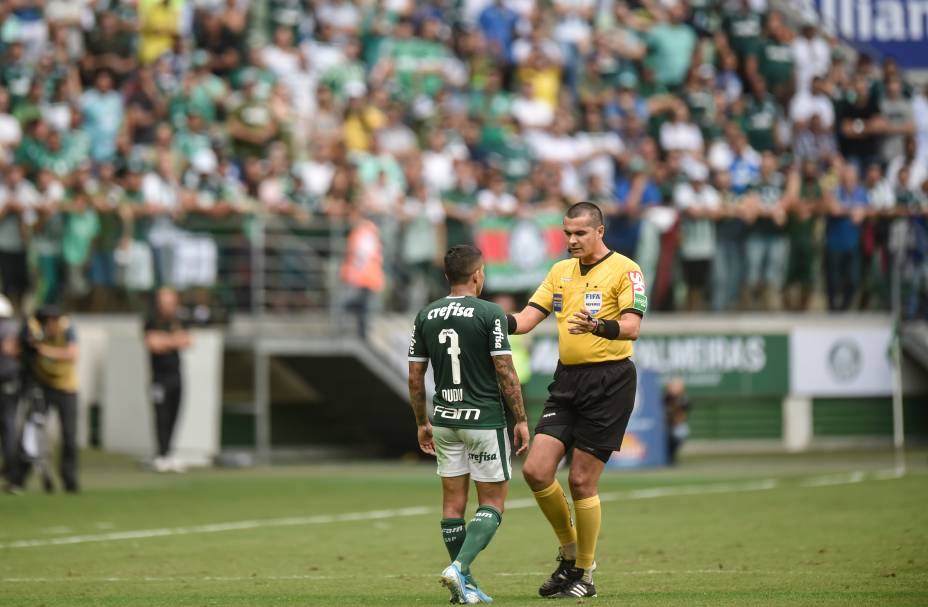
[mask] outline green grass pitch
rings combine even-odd
[[[83,494],[46,496],[34,489],[19,497],[0,495],[0,605],[14,607],[101,606],[255,606],[310,606],[447,605],[447,596],[436,580],[447,559],[439,533],[440,488],[431,466],[398,463],[301,466],[192,472],[186,475],[157,475],[139,470],[126,460],[87,452],[83,465]],[[690,458],[674,470],[608,473],[602,484],[604,525],[598,552],[597,597],[584,603],[603,606],[928,605],[928,451],[909,453],[910,471],[904,478],[890,478],[879,471],[891,468],[890,453]],[[536,595],[537,586],[554,567],[555,540],[519,477],[510,491],[511,503],[495,540],[474,564],[475,576],[501,606],[536,606],[548,603]]]

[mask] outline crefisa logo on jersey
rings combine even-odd
[[[495,320],[493,332],[494,340],[494,349],[499,350],[502,346],[502,342],[505,337],[501,325],[501,320],[497,318]]]
[[[461,304],[457,302],[453,302],[447,306],[430,310],[427,316],[428,320],[439,318],[446,320],[451,316],[472,318],[474,314],[475,310],[473,307],[465,307]]]
[[[590,313],[594,315],[600,312],[602,305],[602,292],[596,291],[594,292],[586,292],[584,295],[584,305]]]

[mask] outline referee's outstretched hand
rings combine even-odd
[[[420,448],[423,452],[429,455],[435,456],[436,454],[433,441],[432,427],[430,423],[426,423],[417,427],[417,435]]]
[[[596,328],[597,324],[593,316],[585,306],[580,311],[575,313],[573,317],[568,319],[568,324],[573,325],[568,328],[570,334],[580,334],[592,332]]]

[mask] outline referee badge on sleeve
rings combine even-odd
[[[561,312],[563,307],[563,293],[554,293],[553,296],[552,302],[553,312]]]
[[[646,293],[646,289],[642,273],[637,271],[628,272],[628,278],[632,285],[633,299],[633,303],[632,308],[642,313],[647,312],[648,300]]]
[[[584,304],[591,314],[594,315],[599,313],[602,307],[602,292],[598,291],[593,292],[586,292],[584,295]]]

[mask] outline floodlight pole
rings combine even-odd
[[[903,377],[902,370],[903,360],[901,346],[901,334],[903,319],[901,299],[901,289],[902,267],[908,242],[904,242],[901,251],[894,256],[891,272],[893,333],[891,339],[891,356],[893,364],[892,399],[893,423],[893,438],[895,457],[895,475],[902,476],[906,473],[903,392]]]

